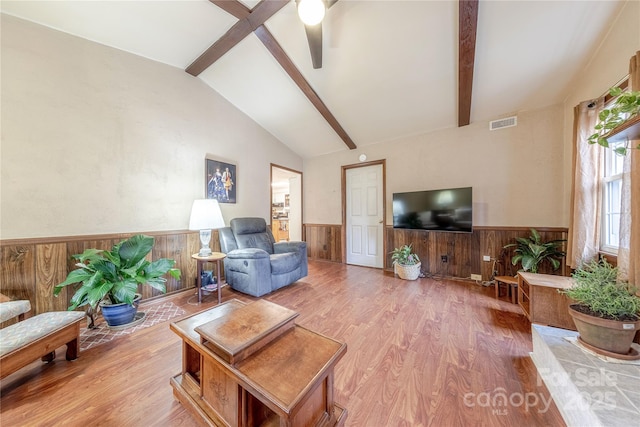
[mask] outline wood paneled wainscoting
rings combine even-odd
[[[53,297],[53,290],[56,285],[64,281],[69,271],[73,270],[75,262],[71,255],[82,253],[85,249],[92,248],[108,250],[116,243],[137,233],[119,234],[42,238],[16,239],[0,241],[0,292],[14,299],[26,299],[31,302],[32,315],[50,311],[66,310],[75,290],[68,286],[58,297]],[[195,287],[197,278],[196,263],[190,256],[200,250],[199,232],[181,231],[147,232],[141,233],[155,237],[155,243],[149,259],[168,258],[176,260],[176,267],[181,270],[182,276],[180,280],[175,280],[169,276],[166,285],[168,294],[185,289]],[[147,286],[140,289],[143,299],[158,297],[161,293]],[[214,229],[210,246],[213,251],[220,251],[218,235]]]
[[[342,236],[342,226],[338,224],[329,225],[325,224],[303,224],[303,240],[307,242],[308,256],[310,259],[337,262],[343,263]]]
[[[412,244],[414,251],[420,256],[423,271],[436,276],[462,278],[470,278],[470,274],[481,274],[483,281],[491,278],[495,260],[497,260],[496,268],[498,275],[515,275],[520,265],[512,266],[511,261],[515,248],[503,249],[505,245],[516,242],[516,237],[529,238],[532,227],[474,227],[472,233],[433,232],[421,230],[408,230],[398,229],[388,226],[385,233],[388,252],[394,248],[407,244]],[[567,238],[568,230],[564,228],[534,227],[540,234],[543,242]],[[558,271],[553,271],[552,267],[545,262],[541,267],[538,273],[565,275],[565,264],[564,259]],[[391,269],[391,257],[387,255],[385,267]],[[482,261],[485,255],[491,256],[491,261]],[[442,256],[446,256],[448,262],[443,262]]]
[[[392,267],[390,252],[395,248],[407,244],[412,244],[414,251],[420,256],[423,271],[436,276],[456,278],[470,278],[471,274],[481,274],[483,280],[490,280],[494,264],[493,259],[498,261],[496,268],[499,275],[515,275],[520,265],[514,267],[510,262],[514,249],[502,250],[506,244],[515,243],[515,237],[529,238],[531,227],[505,227],[481,226],[475,227],[472,233],[439,232],[420,230],[395,229],[391,226],[385,226],[385,269],[390,271]],[[312,224],[305,224],[303,229],[308,248],[309,258],[337,262],[345,262],[343,258],[342,225]],[[534,227],[541,235],[543,241],[547,241],[567,238],[568,228],[552,227]],[[539,272],[544,273],[565,275],[565,262],[555,273],[549,265],[544,265]],[[485,255],[491,256],[491,261],[482,261]],[[447,262],[442,261],[443,254],[447,258]]]

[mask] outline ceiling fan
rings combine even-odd
[[[357,149],[356,145],[299,70],[285,52],[275,38],[267,29],[264,23],[292,0],[261,0],[254,8],[250,9],[238,0],[209,0],[209,1],[239,19],[226,33],[205,51],[184,70],[188,73],[196,77],[240,42],[249,34],[254,33],[312,104],[325,119],[350,150]],[[315,24],[314,33],[310,38],[310,45],[317,46],[311,48],[311,52],[320,51],[320,67],[321,63],[322,37],[321,24]],[[332,6],[338,0],[321,0],[328,7]]]
[[[322,68],[323,36],[322,29],[322,21],[325,15],[325,11],[335,4],[339,0],[296,0],[298,11],[300,18],[305,25],[305,30],[309,46],[313,67],[315,69]]]
[[[272,16],[292,0],[261,0],[252,10],[238,0],[208,0],[237,18],[237,22],[220,38],[187,67],[185,71],[193,76],[197,76],[245,38],[248,34],[254,33],[271,53],[284,70],[348,147],[352,150],[358,148],[315,91],[264,24]],[[470,114],[478,8],[479,0],[459,0],[459,127],[470,123]],[[322,67],[322,16],[315,25],[305,25],[314,70]],[[321,4],[321,14],[335,4],[338,0],[315,0]],[[294,0],[301,5],[305,0]]]

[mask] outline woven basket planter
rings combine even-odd
[[[421,262],[414,265],[404,265],[396,263],[395,262],[394,267],[396,273],[401,279],[410,280],[415,280],[420,276]]]

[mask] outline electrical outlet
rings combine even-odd
[[[445,263],[448,262],[448,256],[446,255],[441,255],[441,262]]]
[[[488,255],[484,255],[483,257],[483,261],[491,261],[491,257]]]
[[[479,274],[471,274],[471,276],[470,276],[472,280],[482,280],[482,276]]]

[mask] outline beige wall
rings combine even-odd
[[[589,62],[576,79],[568,97],[565,101],[564,139],[565,143],[565,187],[566,197],[570,197],[573,144],[573,108],[583,101],[596,98],[605,93],[629,73],[629,60],[640,48],[640,1],[632,0],[627,2],[609,31]],[[569,211],[564,213],[568,223]],[[600,149],[594,145],[593,149]]]
[[[364,152],[369,160],[386,159],[386,172],[387,224],[392,224],[391,202],[393,193],[398,192],[472,186],[474,202],[474,226],[566,226],[562,214],[567,201],[564,195],[562,178],[563,158],[562,134],[563,130],[563,110],[561,104],[540,110],[518,113],[518,126],[490,132],[488,122],[477,122],[465,127],[450,129],[409,137],[308,160],[304,162],[305,223],[341,224],[341,165],[358,164],[358,156]]]
[[[270,218],[269,179],[271,162],[298,170],[303,169],[301,159],[200,80],[178,69],[14,18],[2,15],[2,110],[0,235],[3,239],[186,229],[192,200],[204,197],[204,158],[208,154],[237,164],[238,204],[222,204],[222,210],[227,222],[233,217],[250,215]]]
[[[474,190],[474,226],[568,226],[570,205],[573,114],[573,107],[581,101],[599,96],[627,74],[629,59],[640,47],[640,1],[630,0],[625,5],[594,55],[575,82],[564,104],[540,110],[518,113],[518,127],[492,132],[488,131],[488,122],[473,123],[467,127],[451,129],[409,137],[305,161],[304,174],[305,194],[314,196],[305,198],[305,223],[341,224],[341,165],[358,164],[358,155],[366,152],[368,160],[387,159],[387,224],[392,224],[391,199],[394,192],[464,186],[472,186]]]

